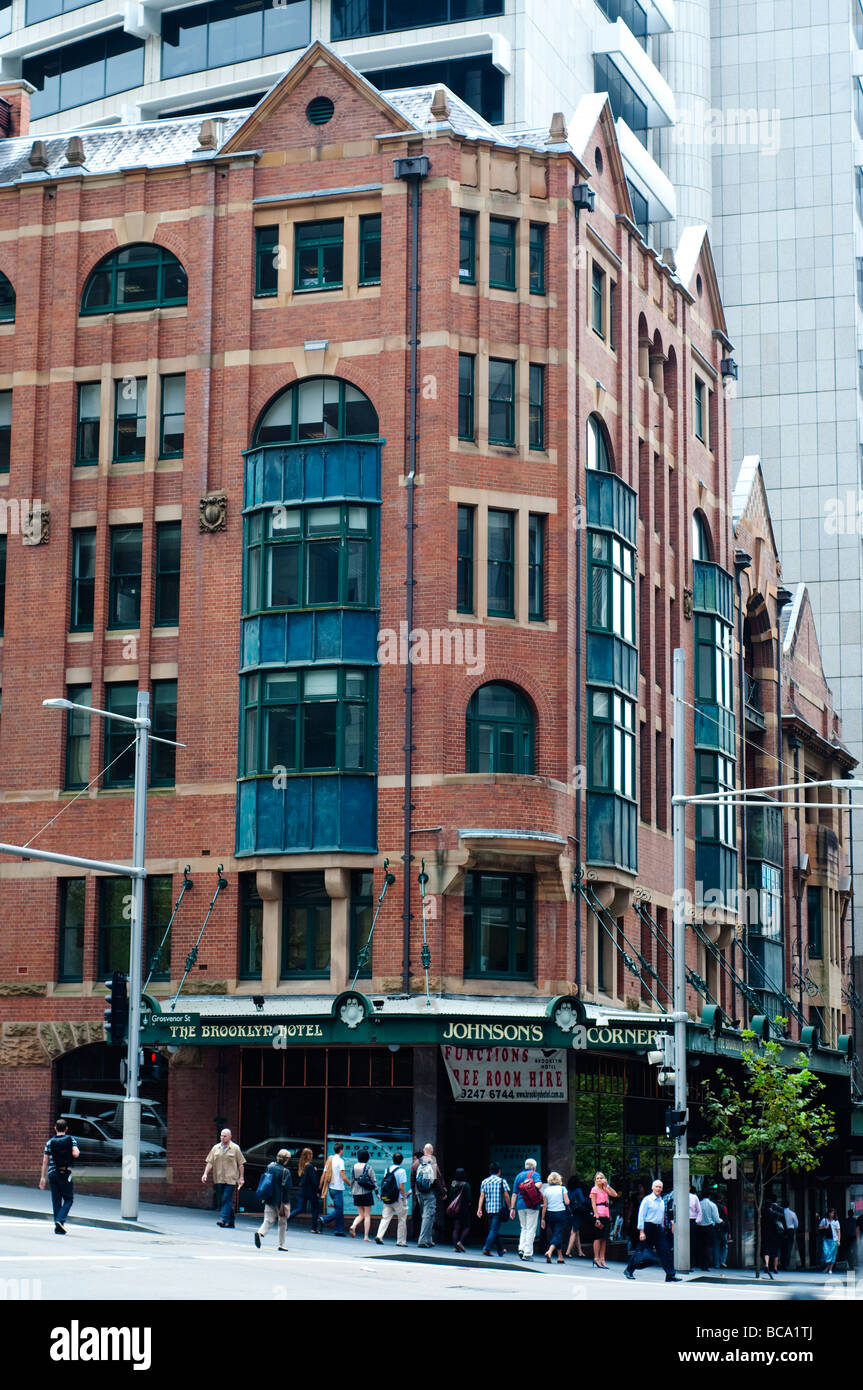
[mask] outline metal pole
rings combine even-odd
[[[674,1108],[683,1112],[687,1110],[686,1003],[686,899],[685,876],[685,791],[685,651],[678,648],[673,653],[674,754],[673,759],[673,794],[676,799],[673,803],[673,856],[674,874],[673,919],[674,975],[673,984],[675,1063]],[[689,1196],[690,1176],[686,1133],[676,1138],[673,1165],[674,1207],[674,1264],[677,1271],[690,1271],[689,1213]]]
[[[132,906],[128,997],[129,1009],[126,1075],[126,1094],[123,1107],[121,1202],[121,1218],[127,1220],[137,1220],[139,1205],[140,1126],[141,1104],[138,1091],[141,1001],[141,983],[143,976],[143,946],[147,778],[148,770],[149,692],[138,690],[136,711],[137,733],[135,763],[132,863],[137,873],[132,880]]]

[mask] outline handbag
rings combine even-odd
[[[462,1201],[464,1192],[464,1185],[463,1183],[457,1194],[449,1203],[446,1208],[446,1215],[454,1220],[461,1212]]]

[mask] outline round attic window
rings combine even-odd
[[[700,298],[702,294],[703,286],[702,278],[699,273],[696,278],[696,289],[698,297]]]
[[[600,149],[597,147],[595,150],[595,168],[597,173],[601,174],[603,170],[603,157]]]
[[[306,109],[306,117],[311,124],[322,125],[330,121],[334,113],[334,103],[330,98],[321,96],[314,99],[309,103]]]

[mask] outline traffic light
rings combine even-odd
[[[656,1049],[647,1051],[647,1059],[650,1065],[658,1067],[657,1079],[660,1085],[673,1085],[675,1074],[675,1043],[674,1036],[671,1032],[658,1033],[654,1041],[659,1045]]]
[[[127,976],[116,970],[110,980],[105,982],[107,994],[107,1006],[104,1012],[104,1020],[106,1039],[109,1045],[121,1046],[125,1043],[128,1026],[129,1008],[127,985]]]
[[[166,1062],[159,1049],[143,1048],[140,1053],[140,1069],[139,1074],[141,1082],[149,1081],[158,1082],[165,1078]]]
[[[686,1134],[688,1111],[670,1108],[666,1110],[665,1125],[666,1138],[675,1139]]]

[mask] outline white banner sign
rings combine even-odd
[[[455,1101],[531,1101],[544,1102],[567,1101],[567,1085],[566,1054],[564,1049],[548,1049],[509,1047],[463,1047],[445,1044],[440,1047]]]

